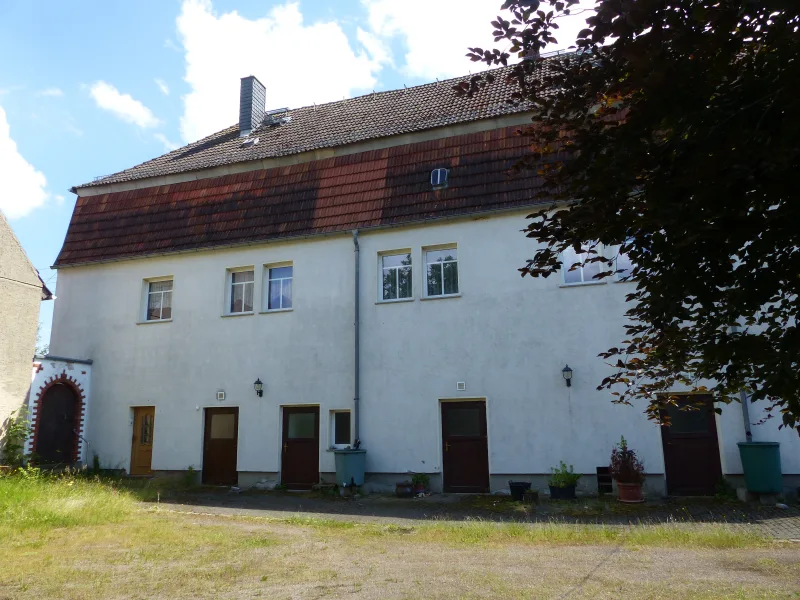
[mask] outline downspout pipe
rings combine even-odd
[[[746,441],[751,443],[752,439],[751,423],[749,413],[748,397],[747,393],[744,389],[740,391],[740,401],[742,409]],[[739,333],[739,325],[735,325],[731,327],[732,333]]]
[[[359,268],[360,262],[359,258],[360,252],[358,237],[358,230],[353,230],[355,278],[354,283],[354,409],[353,413],[354,423],[354,445],[357,449],[360,445],[360,415],[359,411],[360,397],[360,334],[359,330],[360,312],[360,277]]]

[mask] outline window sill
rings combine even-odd
[[[432,296],[427,296],[419,298],[421,301],[438,300],[444,299],[459,298],[461,297],[461,292],[456,294],[452,294]]]
[[[352,449],[352,444],[348,444],[344,445],[340,445],[331,447],[325,449],[326,452],[333,452],[339,450],[343,450]]]
[[[266,314],[279,313],[292,312],[294,308],[282,308],[280,309],[269,309],[264,311],[260,311],[259,314]]]
[[[146,325],[172,322],[172,318],[168,319],[162,319],[154,320],[140,321],[135,324],[139,325]]]
[[[574,282],[576,283],[563,283],[558,286],[561,288],[582,287],[589,286],[602,285],[606,285],[608,281],[602,280],[604,281]]]
[[[252,311],[246,311],[248,312],[234,313],[230,313],[221,315],[222,318],[236,317],[245,316],[250,316],[256,314]]]
[[[385,300],[380,300],[375,302],[376,305],[383,304],[391,304],[407,302],[412,302],[416,299],[413,297],[405,298]]]

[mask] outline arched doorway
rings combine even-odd
[[[74,463],[77,437],[75,433],[79,399],[72,387],[63,383],[56,383],[49,387],[39,401],[36,443],[34,451],[38,463],[43,465],[70,464]]]

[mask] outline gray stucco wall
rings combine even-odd
[[[40,304],[42,296],[42,285],[35,270],[29,261],[4,217],[0,212],[0,439],[5,429],[5,424],[10,415],[24,404],[30,386]]]

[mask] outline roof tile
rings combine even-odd
[[[538,184],[535,174],[527,172],[510,175],[508,171],[526,149],[528,143],[511,126],[491,133],[471,133],[436,142],[436,150],[430,150],[432,142],[422,142],[340,157],[265,170],[79,198],[56,266],[63,266],[242,243],[413,222],[433,218],[531,205],[530,189]],[[432,191],[429,180],[430,170],[443,163],[452,169],[448,188]]]
[[[243,147],[237,124],[193,143],[131,168],[95,180],[78,187],[89,187],[194,171],[224,165],[289,155],[406,133],[496,117],[528,110],[528,105],[510,105],[505,101],[513,90],[504,75],[510,67],[494,70],[495,80],[473,98],[456,96],[452,89],[463,77],[397,90],[379,92],[339,101],[289,110],[287,114],[291,119],[287,124],[273,125],[270,117],[248,137],[260,139],[258,144]],[[426,142],[425,150],[441,149],[451,144],[446,140]],[[377,159],[387,156],[385,149],[371,152],[361,160]],[[339,165],[355,164],[356,158],[343,156]],[[541,62],[541,68],[547,70],[552,59]],[[245,181],[247,176],[237,174],[237,181]],[[482,135],[478,140],[490,140],[491,135]]]

